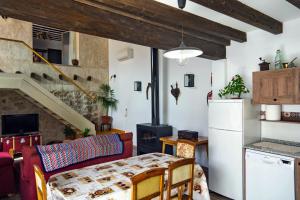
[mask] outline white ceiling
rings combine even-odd
[[[298,18],[300,18],[300,10],[286,1],[287,0],[238,0],[247,5],[280,21],[283,22]],[[252,26],[240,21],[217,12],[190,1],[191,0],[187,0],[186,6],[184,10],[186,11],[203,17],[214,21],[240,30],[246,32],[253,31],[259,28]],[[177,8],[177,0],[155,0],[169,5]]]

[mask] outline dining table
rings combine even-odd
[[[52,200],[95,200],[93,199],[102,200],[131,200],[131,188],[132,186],[130,178],[135,175],[154,168],[161,167],[167,168],[172,163],[181,159],[183,159],[168,154],[158,153],[151,153],[114,161],[90,166],[78,169],[71,170],[56,174],[50,177],[47,183],[47,199]],[[193,200],[210,200],[209,192],[205,175],[200,165],[195,162],[194,173]],[[165,180],[165,190],[168,180],[167,171],[166,169]],[[172,193],[176,194],[176,189],[173,189]]]

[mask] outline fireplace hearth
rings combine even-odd
[[[144,124],[137,124],[137,154],[139,155],[149,153],[158,152],[162,152],[162,144],[160,141],[160,137],[172,136],[172,126],[166,125],[153,125],[150,123],[146,123]],[[173,153],[173,149],[171,146],[167,146],[166,149],[166,153],[171,154]]]
[[[160,137],[172,136],[172,126],[160,124],[159,115],[159,79],[158,56],[158,49],[151,48],[151,107],[152,121],[151,123],[137,124],[137,154],[139,155],[149,153],[158,152],[162,152],[162,144],[160,141]],[[173,153],[173,148],[167,145],[166,149],[166,153],[171,154]]]

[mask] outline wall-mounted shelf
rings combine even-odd
[[[300,124],[300,121],[282,121],[284,120],[276,121],[262,120],[259,120],[263,122],[277,123],[287,123],[296,124]]]

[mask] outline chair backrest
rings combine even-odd
[[[178,141],[176,147],[177,147],[176,149],[176,153],[177,157],[186,158],[195,158],[195,156],[196,144],[192,141],[181,139],[179,140]]]
[[[189,186],[189,190],[188,195],[190,200],[191,199],[193,195],[193,183],[194,169],[194,165],[195,159],[193,158],[189,158],[187,159],[183,159],[170,164],[168,168],[168,178],[167,195],[167,199],[171,199],[171,190],[174,188],[178,188],[178,191],[177,196],[179,200],[182,199],[182,187],[186,184],[190,185]]]
[[[164,180],[165,168],[155,168],[150,170],[149,170],[131,177],[132,187],[132,200],[149,200],[156,197],[161,197],[158,199],[163,200],[164,182]]]
[[[38,200],[47,200],[47,196],[46,183],[43,172],[41,170],[37,165],[34,165],[34,171],[35,175],[36,185],[37,196]]]

